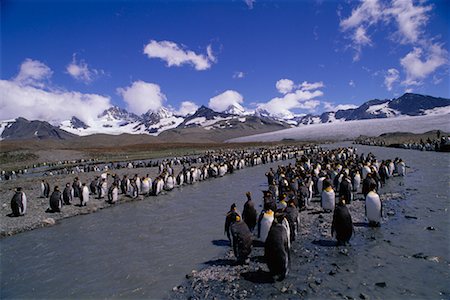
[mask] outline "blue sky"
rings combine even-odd
[[[292,114],[317,113],[339,107],[350,107],[371,99],[395,98],[408,91],[449,98],[448,52],[450,9],[449,1],[261,1],[226,1],[1,1],[1,52],[0,119],[12,119],[20,114],[33,118],[59,121],[72,114],[87,119],[110,105],[117,105],[138,113],[168,105],[182,114],[202,105],[222,110],[225,104],[235,103],[252,110],[259,108],[281,116]],[[77,108],[88,105],[90,110]]]

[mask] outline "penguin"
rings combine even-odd
[[[344,245],[349,242],[350,239],[353,234],[353,224],[351,216],[345,204],[345,197],[341,197],[334,211],[331,229],[331,235],[333,236],[335,232],[338,245]]]
[[[345,198],[345,202],[350,204],[353,199],[353,194],[352,192],[353,188],[349,178],[348,178],[346,174],[344,174],[341,182],[339,185],[339,196]]]
[[[366,164],[362,169],[362,174],[361,172],[362,178],[363,181],[367,176],[370,172],[371,174],[371,170],[368,164]]]
[[[375,186],[373,184],[371,187],[371,191],[366,195],[365,204],[365,211],[369,224],[369,226],[374,227],[379,227],[380,225],[381,220],[382,216],[382,203],[378,195],[375,190]]]
[[[22,216],[26,214],[27,202],[26,196],[21,187],[17,187],[15,190],[15,194],[13,196],[11,200],[11,208],[12,212],[11,216],[16,217]]]
[[[50,193],[50,186],[49,184],[45,179],[44,184],[44,197],[47,198],[49,197]]]
[[[85,183],[83,183],[82,186],[80,200],[80,206],[86,206],[89,201],[89,190]]]
[[[274,218],[274,212],[270,209],[266,209],[268,210],[263,210],[260,215],[258,223],[258,237],[261,242],[265,242],[273,222]]]
[[[67,183],[63,192],[63,204],[66,205],[71,205],[71,202],[73,198],[72,195],[72,189],[70,185],[70,183]]]
[[[118,194],[119,190],[117,185],[116,183],[112,183],[114,184],[109,188],[108,193],[108,198],[107,202],[111,204],[113,204],[117,202],[118,200]]]
[[[57,212],[61,212],[62,205],[63,201],[62,199],[62,195],[60,191],[58,186],[55,186],[54,190],[50,197],[49,204],[50,208],[46,211],[49,212],[53,212],[51,213]]]
[[[285,217],[289,224],[290,240],[291,241],[295,241],[298,232],[299,220],[299,214],[298,209],[295,205],[293,200],[292,199],[288,201],[288,205],[287,206],[284,210]]]
[[[141,185],[141,193],[145,195],[149,193],[151,184],[151,179],[147,176],[142,180]]]
[[[183,172],[181,172],[177,175],[176,182],[178,186],[180,186],[184,184],[184,176]]]
[[[319,178],[317,182],[317,189],[319,194],[321,194],[323,190],[323,182],[326,178],[323,176],[319,177]]]
[[[251,252],[252,248],[252,235],[248,227],[245,222],[243,222],[238,214],[234,214],[235,220],[230,227],[231,237],[231,244],[233,251],[238,263],[240,264],[249,262],[249,256]]]
[[[403,163],[402,159],[399,159],[399,162],[397,164],[397,172],[399,176],[405,176],[406,172],[406,166],[404,162]]]
[[[45,198],[45,182],[43,179],[40,184],[40,189],[41,193],[40,194],[40,198]]]
[[[271,274],[274,277],[279,281],[282,281],[287,275],[289,271],[290,258],[289,241],[289,237],[285,226],[281,223],[282,219],[281,222],[275,221],[272,225],[268,233],[267,238],[265,242],[264,252],[264,256]]]
[[[333,211],[335,206],[335,193],[331,186],[328,187],[322,191],[321,198],[321,205],[324,210],[324,211],[329,212]]]
[[[231,236],[230,227],[233,222],[235,222],[236,218],[236,216],[239,216],[236,205],[234,202],[231,206],[229,211],[227,212],[225,221],[224,230],[224,234],[226,234],[230,242],[231,242]]]
[[[175,180],[174,179],[172,175],[169,175],[166,180],[164,186],[164,190],[169,191],[173,189],[174,187]]]
[[[243,219],[244,221],[247,225],[251,233],[252,232],[253,232],[257,222],[257,213],[253,202],[251,198],[251,192],[246,192],[247,200],[244,205],[243,214]]]
[[[353,191],[357,193],[359,192],[360,188],[361,181],[361,177],[359,173],[359,171],[356,171],[353,178]]]

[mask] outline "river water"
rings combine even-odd
[[[59,224],[1,239],[1,298],[109,298],[113,297],[142,298],[158,298],[167,297],[171,289],[183,281],[185,275],[205,262],[223,254],[226,247],[221,247],[217,241],[226,238],[223,234],[224,216],[233,201],[242,209],[246,191],[251,191],[258,204],[266,182],[264,174],[271,165],[264,165],[237,171],[232,175],[176,189],[168,194],[147,198],[143,201],[127,203],[92,214],[64,220]],[[418,297],[446,298],[450,295],[439,296],[439,292],[448,290],[450,263],[450,218],[449,213],[450,177],[449,154],[356,145],[359,153],[373,152],[379,159],[401,157],[412,168],[402,184],[388,187],[393,192],[403,192],[407,198],[399,205],[397,214],[381,227],[377,234],[390,238],[390,245],[383,243],[383,237],[369,244],[364,237],[356,237],[352,243],[354,252],[352,264],[357,266],[356,273],[343,279],[352,282],[352,276],[367,277],[372,264],[376,261],[383,261],[384,267],[373,271],[373,275],[390,284],[388,289],[374,291],[376,296],[383,298],[402,295],[393,291],[407,288]],[[438,257],[439,262],[410,257],[416,253],[422,253],[428,257]],[[356,249],[360,247],[375,257],[358,256]],[[407,219],[404,215],[413,216],[418,219]],[[436,230],[425,230],[432,225]]]
[[[34,230],[6,238],[1,240],[1,298],[51,298],[74,297],[80,298],[139,297],[161,298],[167,296],[169,291],[183,280],[185,275],[205,262],[223,253],[225,248],[212,241],[224,239],[224,216],[234,201],[241,210],[246,199],[245,192],[250,190],[257,200],[261,198],[266,180],[264,175],[268,167],[278,164],[268,164],[236,171],[234,174],[176,189],[167,194],[147,198],[143,201],[126,203],[88,215],[79,216],[64,220],[56,226]]]

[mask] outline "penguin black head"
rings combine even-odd
[[[22,187],[16,187],[16,191],[19,192],[23,191],[22,190]]]

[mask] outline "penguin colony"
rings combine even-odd
[[[111,204],[115,204],[125,197],[133,199],[140,197],[156,196],[187,184],[194,184],[202,181],[225,176],[241,169],[282,160],[292,159],[300,156],[309,151],[317,151],[317,147],[307,146],[303,147],[293,146],[278,146],[254,149],[209,151],[200,156],[165,159],[158,163],[150,161],[146,163],[141,161],[133,162],[110,163],[102,166],[98,164],[90,164],[73,166],[70,172],[66,169],[71,174],[91,172],[101,172],[101,174],[94,176],[90,182],[81,182],[77,176],[72,182],[67,182],[63,188],[53,186],[53,193],[48,179],[43,179],[40,185],[40,198],[49,198],[49,207],[46,212],[61,212],[64,205],[75,204],[79,206],[86,206],[92,198],[102,199]],[[155,178],[151,178],[148,174],[144,176],[137,174],[137,168],[155,166],[159,167],[159,173]],[[125,175],[121,178],[112,172],[116,169],[126,169],[136,174],[131,176]],[[20,207],[24,206],[18,196],[14,195],[11,204]],[[10,216],[20,216],[25,214],[26,210],[16,210]],[[175,174],[175,166],[182,166],[181,171]],[[21,198],[27,199],[25,193],[20,187]]]
[[[353,225],[351,216],[347,207],[354,199],[355,193],[362,193],[365,198],[365,213],[369,226],[374,227],[380,226],[382,215],[382,203],[377,191],[394,175],[405,176],[406,172],[406,165],[401,159],[377,161],[374,155],[370,153],[366,156],[362,153],[359,157],[353,147],[322,151],[312,151],[296,158],[296,165],[279,166],[275,172],[272,168],[266,173],[268,190],[263,191],[263,208],[258,217],[251,195],[247,192],[247,201],[244,206],[242,218],[234,203],[226,216],[225,225],[225,231],[231,243],[233,251],[238,263],[248,263],[253,241],[264,242],[264,256],[271,275],[277,280],[282,280],[287,276],[289,269],[291,242],[296,239],[300,222],[300,211],[311,210],[311,201],[313,196],[320,197],[320,204],[324,213],[333,213],[331,234],[336,237],[337,245],[346,245],[353,234]]]

